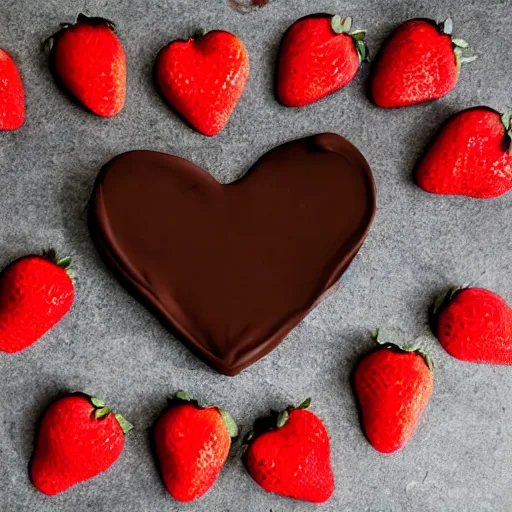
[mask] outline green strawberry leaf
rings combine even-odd
[[[352,26],[352,19],[351,17],[347,17],[347,18],[343,20],[343,26],[342,24],[343,29],[343,33],[349,33]]]
[[[134,426],[120,414],[115,414],[115,417],[122,429],[124,434],[127,434],[130,430],[134,429]]]
[[[437,315],[441,309],[445,307],[452,299],[456,293],[462,289],[462,288],[455,286],[451,286],[446,289],[436,298],[432,307],[432,314]]]
[[[508,131],[510,128],[511,114],[510,112],[506,112],[501,115],[501,121],[506,131]]]
[[[286,409],[285,411],[282,411],[277,418],[276,424],[277,428],[282,428],[287,422],[289,418],[289,413]]]
[[[462,39],[458,38],[452,38],[452,42],[456,47],[464,49],[467,49],[469,46],[468,42]]]
[[[225,423],[231,438],[236,438],[238,435],[238,427],[234,419],[231,414],[227,411],[222,409],[218,409]]]
[[[363,41],[366,35],[366,30],[357,30],[352,32],[351,31],[350,36],[356,41]]]
[[[479,57],[476,55],[474,55],[470,57],[463,57],[459,58],[459,60],[460,64],[469,63],[473,62]]]
[[[367,45],[365,44],[363,40],[356,40],[355,42],[357,51],[359,56],[360,62],[364,62],[369,60],[369,54]]]
[[[433,372],[434,370],[434,362],[432,358],[429,354],[421,352],[420,352],[424,359],[430,371]]]
[[[338,15],[336,15],[331,18],[331,27],[333,31],[337,34],[342,34],[343,32],[343,22],[342,18]]]
[[[175,393],[175,399],[183,401],[190,402],[191,400],[188,394],[185,392],[181,390]]]
[[[79,13],[76,22],[79,23],[84,23],[95,26],[96,25],[105,25],[115,32],[116,24],[110,20],[104,18],[98,17],[91,17],[86,15],[82,13]],[[65,24],[69,26],[69,24]]]
[[[301,403],[301,404],[294,408],[301,410],[308,409],[311,404],[312,400],[311,398],[308,398]]]
[[[94,397],[92,397],[91,396],[90,401],[94,407],[98,408],[102,408],[106,406],[104,402]]]
[[[453,32],[453,21],[449,16],[445,21],[440,24],[443,33],[447,35],[451,35]]]
[[[96,419],[101,420],[106,418],[110,413],[111,412],[109,408],[107,407],[104,407],[96,409],[94,414]]]
[[[433,371],[434,365],[433,361],[430,355],[424,352],[421,348],[422,343],[423,339],[421,337],[416,339],[413,343],[407,344],[402,344],[391,341],[382,336],[379,329],[374,329],[372,332],[372,340],[382,346],[383,348],[399,350],[399,351],[411,353],[415,353],[423,357],[425,362],[431,371]]]
[[[66,269],[70,266],[71,262],[71,258],[69,257],[65,257],[67,258],[63,258],[56,261],[56,265],[64,269]]]

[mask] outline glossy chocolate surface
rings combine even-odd
[[[359,250],[367,234],[375,213],[375,188],[370,168],[359,151],[345,139],[335,134],[320,134],[281,145],[263,156],[239,181],[226,185],[219,184],[210,174],[188,161],[175,156],[149,151],[132,151],[116,157],[102,169],[95,185],[89,213],[91,234],[101,254],[120,280],[134,296],[155,312],[176,336],[212,367],[225,375],[235,375],[274,349],[336,283]]]

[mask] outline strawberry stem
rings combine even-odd
[[[230,437],[234,438],[238,436],[238,427],[236,422],[233,417],[228,411],[219,408],[215,406],[199,404],[197,400],[191,399],[189,395],[185,391],[181,390],[176,392],[173,398],[168,400],[169,407],[175,406],[179,404],[187,403],[199,409],[206,409],[213,408],[218,410],[224,421],[228,430]]]
[[[512,113],[510,112],[506,112],[501,115],[501,121],[503,126],[505,130],[506,136],[508,139],[508,154],[512,155]]]
[[[218,409],[225,423],[231,438],[236,438],[238,435],[238,427],[236,422],[231,414],[227,411],[222,409]]]
[[[42,42],[41,48],[43,52],[47,55],[51,54],[55,43],[58,37],[63,31],[72,27],[78,23],[86,23],[90,25],[97,26],[102,25],[107,27],[115,32],[116,27],[115,23],[110,20],[104,18],[98,17],[90,17],[82,13],[79,13],[75,23],[60,23],[60,27],[58,31],[50,36]]]
[[[89,402],[93,405],[94,409],[93,414],[94,418],[101,421],[108,417],[112,412],[106,405],[103,401],[94,397],[89,397]],[[114,416],[121,428],[124,434],[127,433],[135,427],[129,422],[120,414],[115,414]]]
[[[278,416],[276,422],[276,427],[278,428],[282,428],[287,422],[289,418],[289,413],[287,410],[283,410]]]
[[[432,306],[432,315],[438,315],[442,309],[444,309],[453,298],[456,293],[462,289],[454,286],[450,286],[450,287],[444,290],[435,300]]]
[[[175,393],[175,399],[181,401],[190,402],[191,400],[188,394],[185,392],[181,390],[180,390]]]
[[[351,37],[354,43],[360,62],[369,61],[369,51],[364,39],[366,34],[366,30],[360,30],[351,31],[352,25],[352,18],[348,17],[344,19],[337,15],[336,15],[331,18],[331,29],[337,34],[343,34]]]
[[[118,422],[121,427],[122,430],[125,435],[135,427],[120,414],[115,414],[115,418]]]
[[[115,23],[110,20],[104,18],[98,17],[90,17],[82,13],[79,13],[76,20],[76,23],[86,23],[90,25],[105,25],[112,30],[115,31],[116,26]]]
[[[110,413],[111,412],[104,402],[94,397],[90,397],[90,401],[94,408],[94,412],[93,413],[95,418],[99,420],[105,419]]]
[[[62,268],[66,269],[70,266],[71,262],[71,258],[69,257],[65,257],[67,258],[63,258],[56,261],[56,265]]]
[[[373,341],[379,344],[384,348],[388,348],[398,350],[402,352],[415,353],[421,356],[424,360],[430,370],[432,372],[434,368],[434,364],[433,360],[429,354],[421,350],[421,346],[419,339],[411,344],[400,345],[391,341],[382,339],[380,335],[380,329],[377,328],[372,331],[372,337]]]
[[[443,34],[451,36],[453,32],[453,20],[449,16],[446,20],[438,24],[439,29],[440,29]]]

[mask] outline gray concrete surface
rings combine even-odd
[[[459,512],[508,511],[512,509],[512,409],[511,404],[512,368],[459,363],[444,353],[432,336],[427,344],[436,362],[435,391],[414,438],[402,452],[386,457],[374,451],[362,435],[348,378],[359,356],[371,346],[368,329],[377,326],[400,330],[408,336],[427,335],[426,307],[446,283],[471,283],[492,289],[512,301],[511,194],[489,201],[426,195],[411,180],[412,166],[441,122],[459,109],[484,103],[501,110],[511,106],[512,64],[511,1],[483,0],[412,1],[368,0],[364,2],[275,0],[265,7],[241,16],[223,0],[120,0],[116,2],[104,0],[3,0],[0,4],[0,46],[11,52],[21,69],[27,92],[27,121],[20,131],[0,134],[0,266],[15,258],[50,246],[72,256],[77,277],[77,298],[71,313],[35,346],[17,355],[0,355],[0,509],[4,512],[39,511],[147,512],[188,510],[230,512],[282,512],[318,510],[352,512]],[[224,183],[236,179],[266,150],[288,139],[329,130],[346,136],[362,150],[373,169],[378,189],[378,212],[371,234],[337,291],[308,316],[276,351],[233,379],[217,375],[180,344],[118,284],[104,266],[90,242],[83,213],[95,177],[101,165],[120,152],[141,148],[168,151],[195,161]],[[174,503],[161,484],[150,453],[147,430],[165,406],[166,397],[179,388],[230,410],[245,433],[256,416],[312,395],[312,410],[324,419],[332,437],[332,458],[337,486],[336,494],[326,505],[316,506],[264,493],[244,471],[237,446],[212,492],[192,505]],[[370,67],[366,66],[346,89],[320,102],[298,110],[283,109],[274,99],[272,90],[276,52],[282,34],[295,19],[315,11],[353,15],[356,26],[368,29],[368,44],[374,53],[393,26],[411,17],[453,18],[457,36],[467,39],[479,60],[463,68],[457,88],[439,102],[388,112],[372,106],[363,93]],[[239,35],[248,47],[252,67],[248,86],[226,130],[214,138],[205,138],[191,129],[160,100],[150,77],[154,56],[171,39],[187,37],[198,29],[226,29]],[[37,417],[54,397],[66,390],[79,390],[102,398],[136,425],[118,462],[107,473],[56,497],[45,497],[32,487],[27,472]],[[80,109],[56,88],[38,45],[63,22],[72,20],[81,11],[115,20],[129,60],[128,97],[123,113],[106,121]]]

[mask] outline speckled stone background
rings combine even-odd
[[[418,0],[414,1],[368,0],[364,2],[275,0],[246,14],[237,13],[225,0],[83,0],[2,0],[0,7],[0,46],[11,52],[20,67],[26,88],[27,120],[21,131],[0,134],[0,266],[16,258],[52,246],[73,257],[78,295],[73,308],[63,321],[33,347],[17,355],[0,355],[0,511],[94,512],[215,511],[279,512],[320,510],[347,512],[508,511],[512,509],[512,368],[465,364],[448,357],[430,335],[427,345],[436,361],[435,390],[414,438],[403,451],[387,457],[370,448],[360,429],[348,377],[360,355],[370,348],[369,328],[380,326],[401,331],[407,336],[428,335],[426,307],[446,283],[474,284],[490,288],[512,301],[512,194],[490,201],[428,195],[412,184],[411,168],[440,123],[462,108],[483,104],[502,110],[512,106],[512,3],[508,0]],[[337,291],[308,316],[278,349],[234,379],[216,374],[181,345],[143,307],[130,297],[105,268],[90,242],[83,214],[98,168],[118,153],[139,148],[167,151],[193,160],[224,183],[237,179],[264,152],[283,141],[323,131],[333,131],[344,135],[363,151],[373,169],[378,189],[378,210],[371,234]],[[244,434],[259,414],[313,396],[312,410],[324,419],[332,437],[332,461],[338,488],[328,504],[316,506],[264,493],[247,475],[240,460],[238,444],[213,490],[198,502],[185,506],[173,501],[161,484],[149,449],[148,430],[166,404],[166,397],[181,387],[204,402],[214,402],[232,411]],[[341,92],[308,107],[292,110],[280,106],[272,96],[276,53],[282,33],[297,18],[317,11],[353,15],[356,26],[368,29],[368,44],[374,53],[395,25],[412,17],[453,18],[456,36],[467,39],[479,59],[463,69],[456,90],[437,102],[390,112],[373,107],[364,95],[370,67],[366,64],[352,83]],[[161,101],[152,82],[151,69],[156,53],[170,40],[187,37],[200,29],[227,29],[245,41],[252,61],[249,84],[225,131],[209,139],[193,131]],[[102,398],[138,427],[128,436],[122,456],[107,473],[56,497],[44,497],[30,483],[27,470],[37,417],[56,395],[76,389]],[[81,109],[56,88],[39,46],[62,22],[73,21],[79,11],[115,20],[128,58],[128,98],[123,113],[110,120],[101,119]]]

